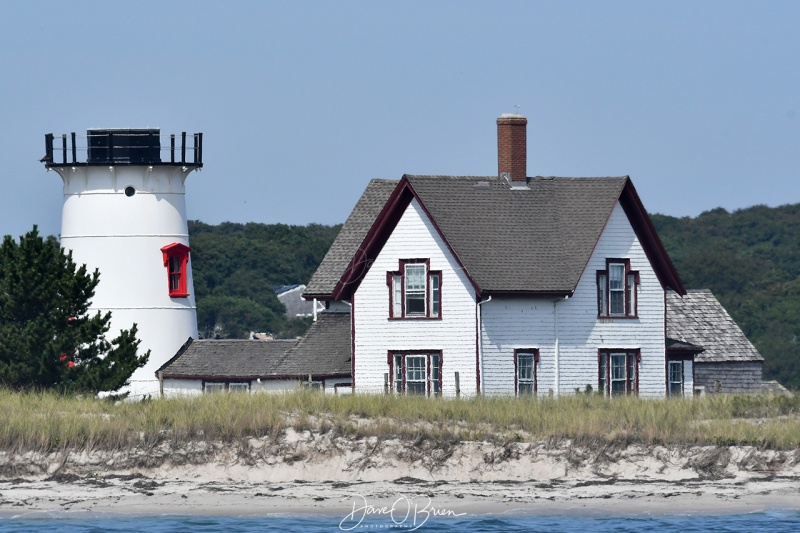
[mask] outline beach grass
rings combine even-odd
[[[570,440],[578,444],[713,445],[751,445],[763,449],[790,450],[800,448],[800,396],[722,396],[666,400],[648,400],[628,397],[611,400],[595,395],[580,394],[556,398],[483,397],[463,399],[432,399],[383,395],[331,395],[305,390],[276,394],[219,393],[201,396],[118,403],[92,397],[65,396],[47,392],[22,392],[0,389],[0,449],[12,452],[74,450],[122,450],[135,446],[153,446],[168,440],[177,444],[191,441],[238,442],[250,438],[279,438],[287,428],[357,438],[371,437],[445,441],[484,440],[497,442]]]

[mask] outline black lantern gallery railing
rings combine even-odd
[[[41,160],[47,167],[58,166],[113,165],[177,165],[202,167],[202,133],[191,134],[192,146],[187,146],[187,135],[184,131],[178,137],[174,134],[168,135],[168,147],[162,147],[162,136],[159,129],[90,129],[85,136],[77,136],[74,132],[69,135],[63,134],[58,138],[51,133],[45,135],[46,153]],[[85,158],[79,158],[79,154],[85,154]],[[187,161],[187,151],[190,157]]]

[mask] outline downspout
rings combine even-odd
[[[556,300],[553,301],[554,313],[554,390],[554,396],[558,398],[560,387],[560,354],[558,330],[558,323],[557,304],[565,301],[569,298],[569,294],[562,299]]]
[[[356,390],[355,389],[355,333],[356,335],[355,328],[354,307],[352,303],[342,300],[346,304],[350,307],[351,329],[351,393],[355,394]],[[354,302],[354,295],[352,295],[350,300]]]
[[[481,326],[482,322],[481,305],[490,302],[493,296],[489,295],[487,300],[483,301],[478,300],[476,307],[477,348],[478,356],[478,365],[479,375],[477,379],[477,393],[480,394],[483,389],[481,386],[481,382],[484,378],[484,374],[482,350],[482,341]]]
[[[315,297],[313,300],[313,322],[316,322],[317,320],[317,300]]]

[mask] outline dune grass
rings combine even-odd
[[[161,399],[138,403],[113,403],[106,400],[32,392],[16,392],[0,389],[0,450],[15,452],[95,449],[120,450],[135,446],[152,446],[168,440],[176,443],[195,441],[236,442],[249,437],[269,437],[276,439],[287,428],[358,438],[372,436],[407,439],[520,441],[569,439],[578,443],[698,445],[752,445],[767,449],[786,450],[800,448],[800,397],[726,396],[676,400],[650,400],[622,398],[611,401],[593,394],[541,399],[509,398],[435,399],[373,395],[328,395],[307,391],[278,394],[216,394],[190,398]]]

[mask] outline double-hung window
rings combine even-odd
[[[683,361],[668,361],[668,390],[669,396],[673,396],[678,397],[683,395],[683,380],[684,366]]]
[[[529,395],[535,395],[537,391],[537,365],[539,358],[539,353],[537,349],[517,349],[514,353],[515,358],[516,376],[516,393],[518,396]]]
[[[387,285],[389,286],[390,318],[441,318],[441,290],[442,272],[430,270],[429,260],[416,260],[400,260],[400,270],[387,273]]]
[[[597,291],[598,317],[637,317],[637,289],[639,281],[639,273],[630,269],[630,261],[626,259],[608,259],[606,269],[597,271]]]
[[[180,257],[174,255],[169,257],[168,264],[169,288],[170,292],[180,291],[182,278],[182,262]]]
[[[425,316],[427,307],[426,302],[426,264],[405,264],[405,279],[404,283],[405,297],[405,316]]]
[[[188,297],[187,280],[187,267],[191,248],[181,243],[173,243],[161,248],[162,253],[163,263],[167,270],[169,296],[173,298],[184,298]]]
[[[441,377],[442,361],[441,352],[437,351],[429,352],[395,352],[389,354],[390,377],[392,375],[392,390],[398,394],[437,396],[441,395]]]
[[[637,350],[600,350],[598,354],[598,389],[606,396],[617,396],[629,394],[638,394],[638,366],[641,353]]]

